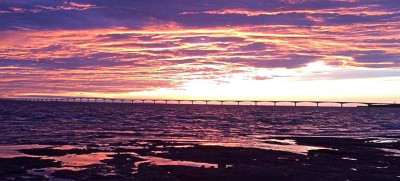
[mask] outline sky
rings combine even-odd
[[[195,0],[17,0],[0,0],[0,97],[63,96],[124,98],[245,100],[308,100],[400,102],[400,1],[396,0]]]

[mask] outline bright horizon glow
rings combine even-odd
[[[251,0],[244,2],[231,3],[202,0],[197,3],[183,3],[179,1],[133,1],[124,0],[116,2],[111,0],[99,1],[74,0],[44,1],[38,2],[23,0],[0,2],[0,93],[0,97],[58,96],[73,97],[93,97],[141,99],[240,100],[293,100],[382,102],[391,103],[400,101],[400,6],[389,0],[377,2],[353,0],[301,1],[284,0],[262,1]]]

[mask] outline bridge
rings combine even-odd
[[[288,103],[295,107],[302,103],[307,103],[314,104],[317,108],[322,104],[336,104],[341,107],[344,107],[345,104],[351,104],[359,106],[368,106],[385,105],[389,105],[392,103],[384,103],[362,102],[340,101],[303,101],[273,100],[188,100],[166,99],[126,99],[106,98],[84,97],[30,97],[32,98],[24,97],[19,97],[15,98],[0,98],[0,100],[19,101],[29,101],[52,102],[77,102],[84,103],[82,102],[99,103],[121,103],[128,104],[126,103],[135,104],[139,103],[144,104],[202,104],[207,105],[211,104],[216,105],[227,105],[229,102],[229,105],[235,104],[239,106],[240,105],[252,105],[257,106],[263,103],[268,103],[275,107],[277,106],[281,106],[284,102],[286,107]]]

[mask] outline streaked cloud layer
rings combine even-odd
[[[16,1],[0,1],[0,87],[2,94],[15,96],[40,94],[53,95],[122,96],[177,96],[190,93],[196,87],[229,87],[246,86],[250,89],[259,88],[263,90],[273,86],[285,85],[282,89],[299,84],[304,91],[320,86],[320,81],[335,81],[337,85],[352,79],[355,86],[366,87],[359,79],[368,79],[380,83],[384,81],[389,85],[400,82],[400,2],[396,0],[249,0],[242,1],[212,0],[187,1],[183,0],[127,0],[115,1],[111,0],[71,1],[60,0]],[[379,91],[373,96],[384,95],[388,99],[396,99],[400,90],[398,86],[391,86],[392,92]],[[220,92],[213,94],[196,92],[193,96],[206,97],[226,95]],[[331,93],[322,98],[352,97],[344,93]],[[353,93],[359,89],[346,88]],[[260,98],[266,98],[265,94],[258,93]],[[166,91],[174,93],[168,94],[161,94]],[[237,93],[246,94],[246,90]]]

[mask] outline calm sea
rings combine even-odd
[[[16,143],[20,144],[52,141],[75,142],[88,142],[105,143],[117,140],[144,139],[186,141],[199,142],[208,144],[225,145],[233,145],[251,147],[257,147],[263,138],[271,136],[327,136],[350,137],[372,137],[400,135],[400,109],[382,108],[350,108],[310,107],[286,107],[252,106],[182,105],[146,104],[120,104],[86,103],[61,103],[2,101],[0,105],[0,144],[9,144]]]

